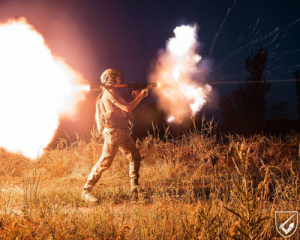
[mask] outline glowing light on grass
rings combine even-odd
[[[155,70],[151,77],[153,81],[157,80],[164,86],[154,90],[158,98],[159,107],[168,114],[167,121],[180,123],[199,112],[206,102],[207,97],[211,90],[211,86],[207,85],[201,86],[200,82],[197,82],[199,75],[195,74],[197,71],[197,64],[201,61],[202,57],[195,52],[198,44],[196,36],[196,26],[181,26],[174,29],[175,38],[169,39],[165,50],[160,51],[158,62]]]
[[[84,98],[85,87],[81,75],[77,73],[62,60],[52,56],[50,49],[47,47],[43,38],[32,26],[27,23],[25,19],[19,19],[0,24],[0,110],[1,114],[0,123],[0,146],[12,152],[19,152],[32,159],[36,158],[51,141],[58,127],[60,118],[73,118],[76,114],[76,104]]]
[[[171,116],[166,120],[169,122],[171,122],[175,120],[176,119],[172,116]]]

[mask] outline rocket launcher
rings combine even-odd
[[[127,84],[120,84],[106,85],[102,84],[98,85],[90,85],[90,91],[101,91],[104,89],[102,88],[111,89],[130,89],[130,88],[134,89],[138,89],[147,88],[148,91],[151,87],[158,87],[158,85],[157,83],[149,84],[131,83]]]

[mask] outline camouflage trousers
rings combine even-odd
[[[140,164],[141,160],[141,156],[136,146],[134,141],[128,133],[127,129],[105,128],[103,132],[105,139],[101,157],[100,158],[93,168],[87,179],[84,189],[91,190],[95,185],[100,178],[102,173],[110,167],[117,152],[119,150],[124,154],[129,161],[129,175],[131,180],[131,184],[138,184]]]

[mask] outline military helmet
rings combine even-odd
[[[116,69],[108,69],[104,71],[100,77],[100,80],[102,84],[106,84],[107,82],[110,78],[121,77],[122,75],[120,71]]]

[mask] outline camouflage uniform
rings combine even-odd
[[[101,156],[98,162],[96,163],[88,177],[87,181],[84,187],[85,190],[91,190],[100,178],[103,172],[110,167],[116,154],[119,149],[126,156],[129,161],[129,174],[131,181],[131,185],[138,184],[140,164],[141,160],[141,156],[133,140],[129,134],[127,129],[128,123],[128,119],[126,114],[120,109],[114,105],[110,98],[110,96],[106,90],[102,97],[103,102],[107,111],[111,117],[108,118],[108,121],[104,129],[103,133],[105,140]]]
[[[84,187],[84,189],[91,189],[97,182],[100,178],[103,172],[110,167],[116,154],[119,148],[123,152],[129,161],[129,175],[132,183],[138,184],[141,155],[136,147],[135,143],[131,137],[128,133],[127,129],[105,128],[103,133],[105,138],[105,140],[102,152],[100,159],[93,168],[91,172],[88,177],[87,182]]]

